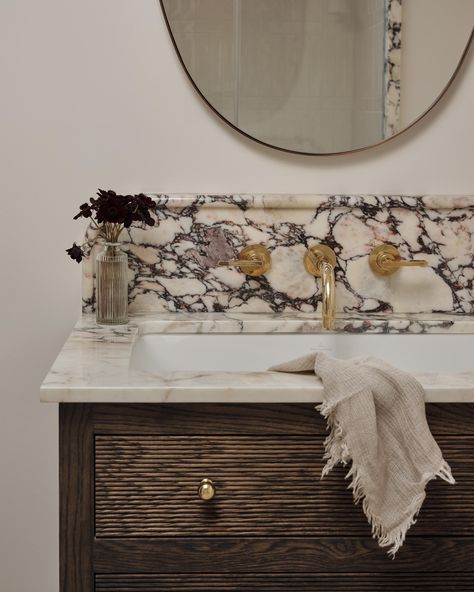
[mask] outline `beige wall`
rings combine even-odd
[[[80,296],[80,268],[65,258],[64,249],[81,234],[80,225],[70,220],[77,206],[100,186],[129,191],[369,192],[454,193],[473,192],[474,59],[470,59],[459,82],[453,88],[443,105],[417,128],[385,146],[363,153],[333,158],[298,157],[263,148],[242,137],[221,123],[195,96],[177,62],[154,0],[40,0],[1,0],[0,9],[0,177],[2,228],[0,236],[2,321],[1,325],[0,482],[0,592],[57,592],[57,408],[38,403],[40,383],[78,315]]]

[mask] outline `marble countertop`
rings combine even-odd
[[[241,403],[317,403],[322,401],[323,386],[313,375],[270,372],[184,372],[162,375],[137,370],[130,365],[131,354],[134,343],[141,334],[158,333],[322,333],[321,322],[312,314],[276,314],[186,313],[149,313],[133,316],[127,326],[98,326],[93,315],[84,314],[74,328],[41,386],[41,400],[46,402],[129,403],[181,403],[218,402]],[[474,342],[474,316],[436,315],[408,315],[392,317],[372,315],[367,317],[352,315],[338,318],[335,331],[350,333],[438,333],[461,334],[472,333]],[[425,389],[427,402],[474,402],[474,366],[472,372],[419,374],[415,375]]]

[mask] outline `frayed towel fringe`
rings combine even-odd
[[[323,403],[315,407],[327,421],[327,427],[329,434],[324,443],[325,451],[323,459],[327,461],[322,471],[321,480],[338,464],[346,464],[352,460],[352,465],[345,478],[351,480],[348,489],[352,490],[354,502],[358,504],[362,499],[362,509],[371,527],[373,538],[377,539],[378,543],[381,547],[391,547],[387,553],[393,560],[397,552],[404,542],[407,532],[412,525],[414,525],[425,498],[425,493],[414,499],[407,511],[408,517],[396,528],[389,532],[383,527],[379,518],[371,512],[371,501],[368,497],[363,481],[363,476],[360,468],[355,466],[348,447],[345,441],[345,435],[342,428],[332,414],[337,405],[330,405]],[[436,473],[432,476],[427,477],[425,484],[429,481],[437,477],[441,478],[451,484],[456,484],[449,466],[444,460]]]

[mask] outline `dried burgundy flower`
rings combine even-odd
[[[92,223],[98,231],[98,237],[102,238],[109,242],[117,242],[122,230],[131,226],[134,221],[151,226],[155,226],[155,221],[151,214],[157,207],[153,199],[142,193],[134,195],[119,195],[115,191],[99,189],[96,198],[91,197],[88,203],[81,204],[79,213],[74,218],[91,218]],[[75,260],[80,262],[84,256],[83,249],[75,244],[66,252]]]
[[[73,243],[72,248],[71,246],[68,250],[67,248],[66,251],[71,258],[79,263],[81,262],[84,255],[82,248],[75,243]]]
[[[78,214],[75,215],[73,219],[77,219],[81,217],[88,218],[92,216],[93,212],[91,206],[87,203],[85,203],[80,206],[80,210]]]
[[[136,221],[143,222],[148,225],[152,226],[156,223],[150,214],[150,210],[154,210],[156,206],[154,200],[144,194],[139,194],[131,197],[131,203],[133,206],[132,221]]]
[[[129,213],[126,202],[118,197],[107,197],[97,200],[96,216],[96,220],[99,224],[102,223],[123,224],[125,221]]]

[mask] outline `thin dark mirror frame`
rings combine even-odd
[[[308,156],[334,156],[361,152],[385,144],[398,137],[413,127],[425,117],[441,100],[447,92],[460,71],[473,44],[474,34],[474,26],[471,31],[470,35],[455,69],[445,86],[439,94],[429,106],[415,119],[410,124],[391,136],[373,144],[349,150],[333,152],[326,152],[322,153],[301,151],[285,148],[268,143],[255,137],[239,128],[219,112],[209,101],[199,88],[189,71],[183,59],[174,36],[167,14],[164,4],[164,0],[159,0],[159,2],[169,35],[178,58],[185,72],[187,77],[200,97],[217,116],[229,126],[245,137],[259,144],[282,152]]]

